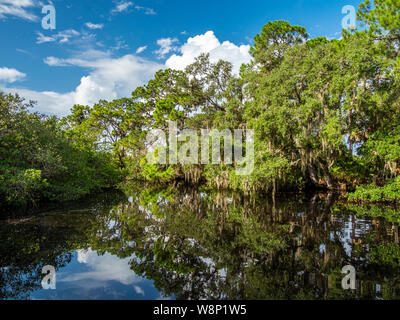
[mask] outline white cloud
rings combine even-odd
[[[87,22],[85,25],[90,29],[94,30],[97,29],[102,29],[104,26],[104,24],[94,24],[90,22]]]
[[[157,14],[154,9],[137,5],[135,7],[133,2],[129,1],[121,0],[123,1],[118,2],[114,9],[112,9],[111,13],[119,13],[127,11],[129,8],[134,6],[134,8],[138,11],[143,11],[145,15],[155,15]]]
[[[83,67],[96,68],[97,64],[96,62],[102,60],[111,59],[111,51],[103,51],[91,49],[78,54],[75,57],[66,59],[58,58],[51,56],[47,57],[43,60],[47,65],[52,66],[76,66]]]
[[[134,5],[134,3],[129,1],[120,1],[116,6],[111,12],[114,13],[118,13],[123,12],[127,10],[132,6]]]
[[[74,104],[75,100],[74,92],[66,93],[59,93],[51,91],[42,91],[42,92],[25,89],[17,88],[0,88],[0,91],[13,94],[18,93],[22,97],[29,101],[30,100],[37,101],[38,105],[34,109],[34,111],[40,111],[38,112],[54,115],[64,116],[67,115]]]
[[[92,62],[86,66],[94,68],[94,71],[86,77],[82,77],[81,84],[76,88],[77,102],[84,104],[91,104],[103,97],[109,99],[114,99],[121,96],[128,96],[137,86],[142,85],[145,81],[150,79],[156,71],[163,67],[156,63],[131,55],[127,55],[120,58],[114,59],[104,59]]]
[[[32,54],[28,51],[22,49],[16,48],[16,50],[17,52],[29,55],[30,55]]]
[[[71,38],[79,36],[80,34],[79,32],[73,29],[69,29],[69,30],[62,31],[58,33],[51,36],[46,36],[41,33],[42,32],[37,32],[38,35],[36,43],[39,44],[50,42],[54,42],[58,41],[60,43],[64,43],[68,42]]]
[[[142,294],[140,295],[145,296],[145,294],[144,290],[140,287],[136,285],[135,284],[134,289],[137,294]]]
[[[142,46],[140,47],[136,50],[136,54],[139,54],[143,52],[147,49],[147,46]]]
[[[221,59],[233,63],[233,73],[238,74],[240,70],[240,66],[244,63],[250,62],[251,58],[249,53],[250,45],[242,45],[238,46],[228,41],[220,42],[215,35],[213,31],[209,31],[204,34],[189,38],[185,44],[179,49],[181,55],[173,54],[166,62],[166,67],[174,69],[183,70],[188,65],[194,62],[196,57],[203,53],[209,53],[211,62],[216,62]]]
[[[135,6],[135,9],[140,11],[144,11],[144,14],[149,15],[155,15],[157,14],[154,9],[140,6]]]
[[[46,57],[43,62],[50,66],[67,66],[68,64],[65,59],[60,59],[55,57],[49,56],[51,57]]]
[[[37,41],[36,43],[39,44],[43,43],[52,42],[56,41],[55,37],[49,36],[45,36],[40,32],[36,33],[38,34]]]
[[[165,38],[157,40],[157,44],[161,47],[159,49],[154,52],[158,55],[158,56],[160,59],[165,57],[165,55],[166,55],[172,51],[176,51],[178,48],[174,46],[175,45],[173,44],[178,42],[178,39],[174,38]]]
[[[101,99],[110,100],[125,96],[130,96],[131,92],[137,87],[142,85],[152,77],[157,70],[163,68],[163,65],[132,55],[128,55],[118,58],[111,58],[108,53],[103,53],[93,50],[80,56],[68,59],[62,59],[54,57],[48,57],[43,61],[50,66],[58,67],[75,66],[92,69],[89,74],[82,77],[78,86],[72,92],[61,93],[45,91],[41,92],[33,91],[25,89],[9,88],[1,89],[6,92],[18,93],[22,96],[29,100],[33,100],[38,102],[35,110],[48,114],[67,115],[74,104],[92,105],[96,103]]]
[[[77,260],[78,262],[86,265],[89,271],[74,273],[66,273],[59,277],[58,282],[78,282],[87,285],[89,281],[91,288],[98,287],[103,287],[107,281],[117,281],[125,285],[132,285],[140,282],[143,280],[135,274],[130,268],[129,264],[130,258],[121,259],[108,253],[100,256],[95,252],[90,249],[86,251],[82,250],[77,251],[78,255]]]
[[[0,68],[0,82],[12,83],[17,81],[21,80],[26,77],[26,74],[21,72],[17,70],[16,69],[3,67],[4,68]]]
[[[74,104],[92,105],[102,99],[110,100],[130,95],[133,90],[153,77],[155,72],[163,68],[171,68],[181,70],[194,61],[194,59],[202,53],[209,53],[212,62],[216,62],[220,59],[230,61],[233,65],[234,72],[238,73],[242,63],[248,63],[251,59],[249,52],[250,46],[246,45],[238,46],[228,41],[222,43],[215,37],[214,32],[210,31],[203,34],[190,38],[180,48],[176,47],[177,38],[167,38],[157,41],[160,47],[159,54],[166,55],[175,51],[180,52],[171,55],[163,65],[131,54],[116,58],[112,56],[112,51],[87,50],[65,59],[51,56],[44,59],[45,64],[54,67],[63,67],[74,66],[84,68],[89,70],[80,80],[73,91],[63,93],[48,91],[41,92],[14,88],[0,88],[4,92],[17,92],[26,99],[39,101],[35,110],[49,114],[66,115]],[[137,53],[143,52],[146,46],[136,49]]]
[[[112,46],[112,48],[117,51],[121,50],[122,49],[129,49],[129,45],[126,42],[126,41],[121,38],[117,38],[116,40],[115,38],[116,44],[113,48]]]
[[[32,13],[27,10],[27,8],[30,8],[35,6],[35,4],[33,0],[0,0],[0,19],[6,19],[8,15],[9,16],[12,16],[21,18],[30,21],[37,21],[38,17]]]

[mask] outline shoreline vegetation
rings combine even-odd
[[[18,95],[0,93],[0,205],[17,207],[36,206],[42,202],[60,202],[76,200],[106,189],[117,189],[135,181],[167,186],[177,183],[250,193],[254,192],[274,195],[283,191],[299,192],[322,190],[346,193],[345,197],[349,202],[370,203],[399,203],[400,197],[400,12],[396,1],[376,1],[372,4],[367,0],[358,9],[358,19],[367,27],[360,30],[343,31],[341,40],[329,40],[323,37],[310,39],[304,27],[294,26],[285,21],[268,22],[255,37],[251,50],[252,62],[241,67],[240,75],[233,75],[231,63],[223,61],[211,62],[208,54],[201,55],[183,71],[167,69],[158,71],[146,85],[136,88],[129,97],[108,101],[102,100],[92,106],[74,105],[68,117],[60,118],[29,112],[35,102],[27,102]],[[239,164],[175,165],[152,164],[147,161],[147,133],[153,129],[167,130],[169,121],[176,121],[180,132],[185,129],[254,130],[255,151],[254,170],[249,176],[239,176],[234,173]]]

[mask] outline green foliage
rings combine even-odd
[[[395,179],[387,182],[384,187],[380,187],[375,184],[366,185],[357,187],[355,192],[347,194],[347,198],[352,201],[384,202],[394,202],[400,200],[400,176]]]
[[[102,188],[111,187],[120,179],[120,175],[108,154],[101,152],[95,152],[93,145],[89,145],[84,139],[79,140],[62,129],[58,119],[28,112],[28,108],[32,105],[16,95],[5,95],[0,93],[0,196],[3,204],[9,204],[24,205],[42,200],[66,200],[77,199]]]
[[[330,209],[334,213],[348,212],[358,217],[362,218],[366,217],[374,219],[383,219],[391,223],[400,223],[400,212],[397,208],[390,205],[386,206],[379,204],[362,204],[364,205],[353,203],[348,203],[344,204],[337,204]]]
[[[0,119],[2,172],[15,180],[22,179],[24,169],[40,170],[40,179],[25,189],[39,188],[47,198],[65,199],[86,194],[99,187],[111,186],[123,178],[166,183],[179,180],[195,185],[203,182],[221,189],[233,189],[248,192],[260,191],[301,190],[313,188],[358,190],[348,198],[366,201],[398,200],[397,179],[400,172],[400,108],[400,57],[399,0],[367,0],[359,8],[358,17],[369,27],[362,30],[343,31],[343,39],[330,41],[322,36],[311,40],[304,28],[281,20],[267,23],[255,37],[251,52],[252,60],[241,68],[239,76],[232,73],[232,65],[225,61],[211,61],[209,54],[202,54],[184,70],[165,69],[158,71],[148,83],[135,89],[130,97],[109,101],[101,100],[93,106],[74,106],[70,115],[61,120],[28,113],[19,98],[2,95],[1,110],[3,114]],[[254,171],[247,176],[236,176],[237,163],[215,165],[151,164],[144,160],[152,144],[145,138],[152,129],[167,129],[170,120],[177,122],[179,135],[185,129],[197,130],[200,135],[200,129],[252,129],[255,133]]]
[[[268,22],[262,29],[261,34],[256,35],[254,39],[254,45],[250,51],[254,58],[256,63],[260,63],[263,67],[265,71],[270,71],[279,65],[283,59],[287,51],[291,46],[304,43],[307,40],[308,36],[306,29],[300,26],[293,26],[286,21],[275,21],[273,22]]]
[[[388,265],[392,267],[398,267],[400,260],[400,246],[397,244],[393,243],[389,243],[387,244],[382,244],[375,246],[374,247],[371,253],[371,261],[377,264],[382,265]]]
[[[398,36],[400,31],[400,0],[374,0],[372,5],[372,0],[367,0],[359,6],[358,14],[359,18],[367,24],[374,32],[379,31],[381,32],[385,30],[393,33],[393,36]]]
[[[40,191],[49,187],[49,185],[46,180],[41,178],[41,170],[27,169],[26,170],[22,170],[15,175],[11,174],[11,170],[6,170],[0,178],[1,192],[4,196],[7,202],[12,203],[18,204],[22,204],[26,201],[35,201],[40,195]]]
[[[168,166],[164,171],[159,165],[150,163],[145,159],[143,159],[141,163],[142,171],[141,170],[141,175],[148,181],[159,181],[164,183],[173,180],[175,174],[174,170],[172,166]]]

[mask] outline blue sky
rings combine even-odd
[[[8,92],[19,92],[27,98],[39,101],[36,110],[50,114],[65,115],[74,103],[93,104],[99,99],[110,99],[128,95],[138,86],[149,80],[157,69],[168,67],[182,69],[202,52],[209,52],[212,60],[224,59],[232,62],[236,70],[249,59],[248,50],[253,38],[267,22],[280,19],[304,26],[312,37],[323,36],[339,39],[342,26],[342,6],[353,5],[356,9],[362,0],[249,0],[245,1],[231,0],[209,0],[195,1],[161,0],[119,1],[105,0],[0,0],[0,90]],[[52,4],[56,10],[56,30],[46,30],[42,29],[42,6]]]

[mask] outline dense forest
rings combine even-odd
[[[362,26],[356,30],[343,30],[341,40],[322,38],[310,39],[305,28],[282,21],[268,22],[255,37],[251,50],[252,62],[241,67],[240,75],[233,74],[231,63],[223,61],[212,63],[207,54],[201,55],[183,71],[161,69],[146,85],[136,88],[129,97],[108,101],[102,100],[92,106],[74,105],[70,115],[61,119],[30,112],[33,102],[28,102],[17,95],[0,94],[0,204],[23,205],[48,201],[74,200],[102,189],[115,188],[129,181],[145,181],[159,185],[179,182],[192,185],[209,185],[215,188],[252,192],[304,191],[311,188],[346,191],[349,201],[394,202],[400,198],[400,0],[367,0],[359,7],[358,18]],[[168,121],[177,121],[179,133],[185,129],[250,129],[254,130],[255,159],[253,173],[241,176],[235,174],[236,163],[197,165],[181,164],[172,165],[152,164],[147,161],[147,133],[153,129],[168,129]]]

